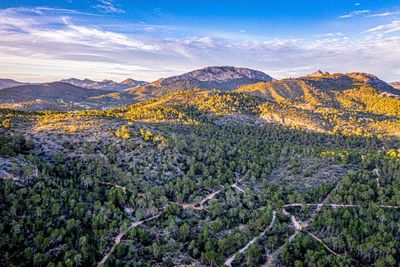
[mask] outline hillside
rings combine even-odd
[[[142,81],[137,81],[129,78],[119,83],[111,80],[95,81],[87,79],[82,80],[74,78],[69,78],[71,79],[67,79],[61,80],[61,82],[68,83],[76,86],[85,88],[89,89],[93,89],[109,91],[120,91],[118,92],[124,91],[127,89],[146,84],[146,82]]]
[[[0,90],[10,87],[14,87],[15,86],[25,84],[11,79],[0,79]]]
[[[361,135],[367,135],[400,136],[400,127],[398,119],[400,114],[400,100],[398,91],[373,75],[361,73],[336,74],[320,73],[294,79],[287,79],[245,86],[236,91],[258,96],[270,101],[261,107],[261,117],[268,122],[281,124],[291,127],[306,129],[314,131]]]
[[[82,88],[67,83],[55,82],[53,83],[21,85],[4,89],[0,91],[0,107],[14,108],[19,109],[38,110],[55,109],[59,110],[78,109],[85,108],[86,102],[89,102],[87,98],[99,95],[105,93],[98,90]]]
[[[320,104],[327,104],[333,106],[340,104],[335,100],[336,96],[344,91],[362,87],[371,87],[377,90],[392,94],[399,94],[399,92],[383,81],[372,75],[363,73],[334,74],[324,73],[320,72],[318,76],[314,74],[304,77],[280,80],[276,80],[269,82],[262,82],[241,87],[237,91],[261,96],[269,100],[280,101],[288,100],[315,105]]]
[[[108,116],[148,122],[167,122],[192,123],[196,124],[211,121],[215,123],[220,122],[229,122],[243,124],[265,124],[269,123],[283,125],[290,128],[307,130],[327,133],[360,136],[400,137],[400,98],[385,94],[381,91],[370,87],[363,86],[359,88],[332,92],[327,90],[330,101],[325,100],[316,103],[306,102],[301,98],[296,97],[290,98],[283,98],[278,101],[267,99],[263,96],[246,93],[234,92],[223,92],[216,90],[189,90],[168,94],[164,96],[121,108],[102,112]],[[94,115],[99,112],[93,111]]]
[[[380,127],[384,131],[379,137],[372,126],[375,120],[398,124],[398,99],[382,95],[372,87],[362,87],[357,94],[393,102],[378,105],[394,114],[390,116],[348,109],[328,110],[324,113],[313,112],[243,93],[196,89],[176,92],[125,107],[105,111],[57,112],[28,112],[0,110],[0,225],[0,249],[5,253],[0,259],[1,266],[49,265],[66,263],[87,266],[142,265],[171,266],[177,265],[212,266],[259,266],[273,262],[272,266],[363,266],[395,266],[399,264],[398,227],[400,220],[399,178],[400,154],[399,128],[393,136],[387,127]],[[270,122],[263,116],[274,113],[295,114],[303,124]],[[321,131],[304,131],[311,124],[303,120],[310,114],[310,122],[320,122]],[[348,124],[349,131],[333,131],[332,126],[343,121]]]
[[[208,90],[192,89],[168,94],[159,98],[154,98],[150,100],[138,103],[125,107],[104,111],[100,111],[100,114],[115,117],[122,117],[130,120],[134,120],[150,122],[167,122],[190,123],[199,123],[207,121],[214,121],[226,116],[233,115],[243,115],[243,118],[248,115],[254,115],[258,113],[258,106],[265,101],[260,98],[232,92],[223,92],[216,90]],[[84,114],[99,114],[99,111],[89,111]]]

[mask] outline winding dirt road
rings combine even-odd
[[[273,211],[273,216],[269,225],[260,235],[255,237],[250,241],[242,248],[237,252],[225,261],[225,266],[231,266],[232,263],[235,258],[236,254],[238,253],[242,254],[243,253],[248,249],[250,245],[254,244],[257,240],[263,237],[267,232],[267,231],[271,230],[275,222],[276,218],[276,213],[277,212]]]
[[[357,208],[362,206],[361,205],[353,204],[340,204],[322,203],[312,203],[308,204],[296,203],[290,203],[292,204],[287,204],[283,206],[284,208],[291,207],[302,207],[303,205],[312,206],[317,206],[318,209],[319,207],[318,212],[324,206],[326,206],[334,208],[339,208],[344,207],[342,208],[349,207],[353,207]],[[382,208],[395,209],[400,209],[400,206],[384,205],[377,205]]]
[[[115,237],[113,246],[112,246],[108,252],[97,265],[99,267],[104,265],[104,264],[107,260],[112,254],[117,246],[121,243],[122,238],[126,235],[128,231],[146,222],[157,218],[161,216],[162,213],[159,214],[144,220],[136,222],[132,222],[132,224],[125,230],[123,230]]]

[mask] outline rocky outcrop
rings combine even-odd
[[[27,183],[32,180],[37,179],[39,175],[38,168],[26,159],[20,158],[6,158],[0,157],[0,179],[10,180],[19,185],[23,185]]]

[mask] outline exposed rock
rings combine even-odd
[[[270,76],[262,72],[246,68],[239,68],[227,66],[218,67],[214,66],[212,67],[208,67],[190,72],[180,75],[167,78],[162,80],[161,85],[169,85],[175,82],[182,81],[195,81],[213,83],[211,82],[222,83],[228,83],[232,82],[236,80],[247,79],[252,80],[252,82],[267,81],[274,80]],[[206,89],[213,89],[211,88],[203,88]],[[229,87],[229,85],[225,85]]]
[[[307,77],[320,77],[324,75],[324,74],[321,70],[317,70],[319,71],[316,71],[308,75]]]
[[[27,160],[20,158],[6,158],[0,157],[0,179],[11,180],[17,184],[22,185],[34,179],[38,178],[38,171],[37,167]]]

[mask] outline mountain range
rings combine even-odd
[[[209,67],[197,70],[180,75],[162,79],[149,83],[128,79],[120,83],[109,80],[98,82],[86,79],[82,80],[72,78],[70,79],[62,80],[62,84],[70,84],[76,87],[66,86],[65,90],[60,90],[59,86],[53,87],[54,83],[41,84],[47,89],[44,93],[40,93],[39,90],[29,90],[19,97],[19,87],[13,87],[0,92],[0,107],[10,107],[26,109],[37,109],[37,105],[32,106],[28,105],[33,101],[39,99],[48,105],[53,106],[60,102],[70,103],[69,106],[58,107],[57,109],[79,109],[108,108],[122,106],[148,99],[161,96],[173,92],[184,90],[197,88],[202,89],[219,89],[225,91],[235,90],[243,85],[250,84],[262,81],[272,81],[273,79],[268,75],[259,71],[243,68],[239,68],[223,66],[224,67]],[[84,89],[91,90],[97,90],[98,92],[89,92],[83,95]],[[52,90],[52,97],[46,98],[46,93]],[[77,95],[79,99],[71,99],[71,94]],[[82,89],[75,93],[73,90],[78,88]],[[59,102],[54,103],[55,99]],[[41,87],[33,87],[37,89]]]
[[[225,66],[218,67],[214,66],[192,71],[184,74],[160,79],[150,83],[128,79],[120,83],[109,80],[98,82],[86,79],[82,80],[72,78],[53,83],[35,84],[23,84],[13,80],[2,79],[0,84],[10,87],[0,90],[0,107],[27,110],[40,110],[53,109],[58,110],[107,109],[124,106],[178,92],[194,89],[210,90],[216,89],[222,92],[228,92],[233,91],[259,97],[265,101],[273,101],[279,105],[291,103],[295,103],[298,109],[300,104],[303,110],[317,107],[337,108],[342,106],[343,98],[355,90],[370,88],[378,92],[380,97],[397,98],[399,94],[398,90],[375,76],[364,73],[331,74],[327,72],[317,71],[304,77],[276,80],[262,72],[250,69]],[[360,105],[355,101],[353,105]]]
[[[25,84],[20,82],[19,82],[12,79],[0,79],[0,90],[11,87],[15,87],[14,86]]]
[[[246,68],[239,68],[228,66],[214,66],[192,71],[184,74],[160,79],[151,83],[136,87],[118,94],[112,94],[104,96],[104,98],[115,98],[127,100],[135,99],[135,101],[141,101],[156,97],[159,97],[169,93],[185,90],[198,88],[199,89],[216,89],[224,91],[232,91],[244,85],[251,84],[258,82],[264,82],[271,81],[274,79],[263,72]]]
[[[54,83],[32,84],[26,84],[18,85],[0,90],[0,107],[27,110],[59,110],[82,109],[93,107],[93,105],[86,105],[87,100],[91,97],[101,95],[103,92],[99,90],[82,88],[68,83],[58,82],[52,82]]]
[[[87,79],[82,80],[74,78],[69,78],[71,79],[65,79],[60,81],[67,83],[77,86],[89,89],[92,89],[108,91],[123,91],[127,89],[146,84],[148,82],[142,81],[137,81],[130,78],[127,79],[119,83],[112,80],[95,81]]]

